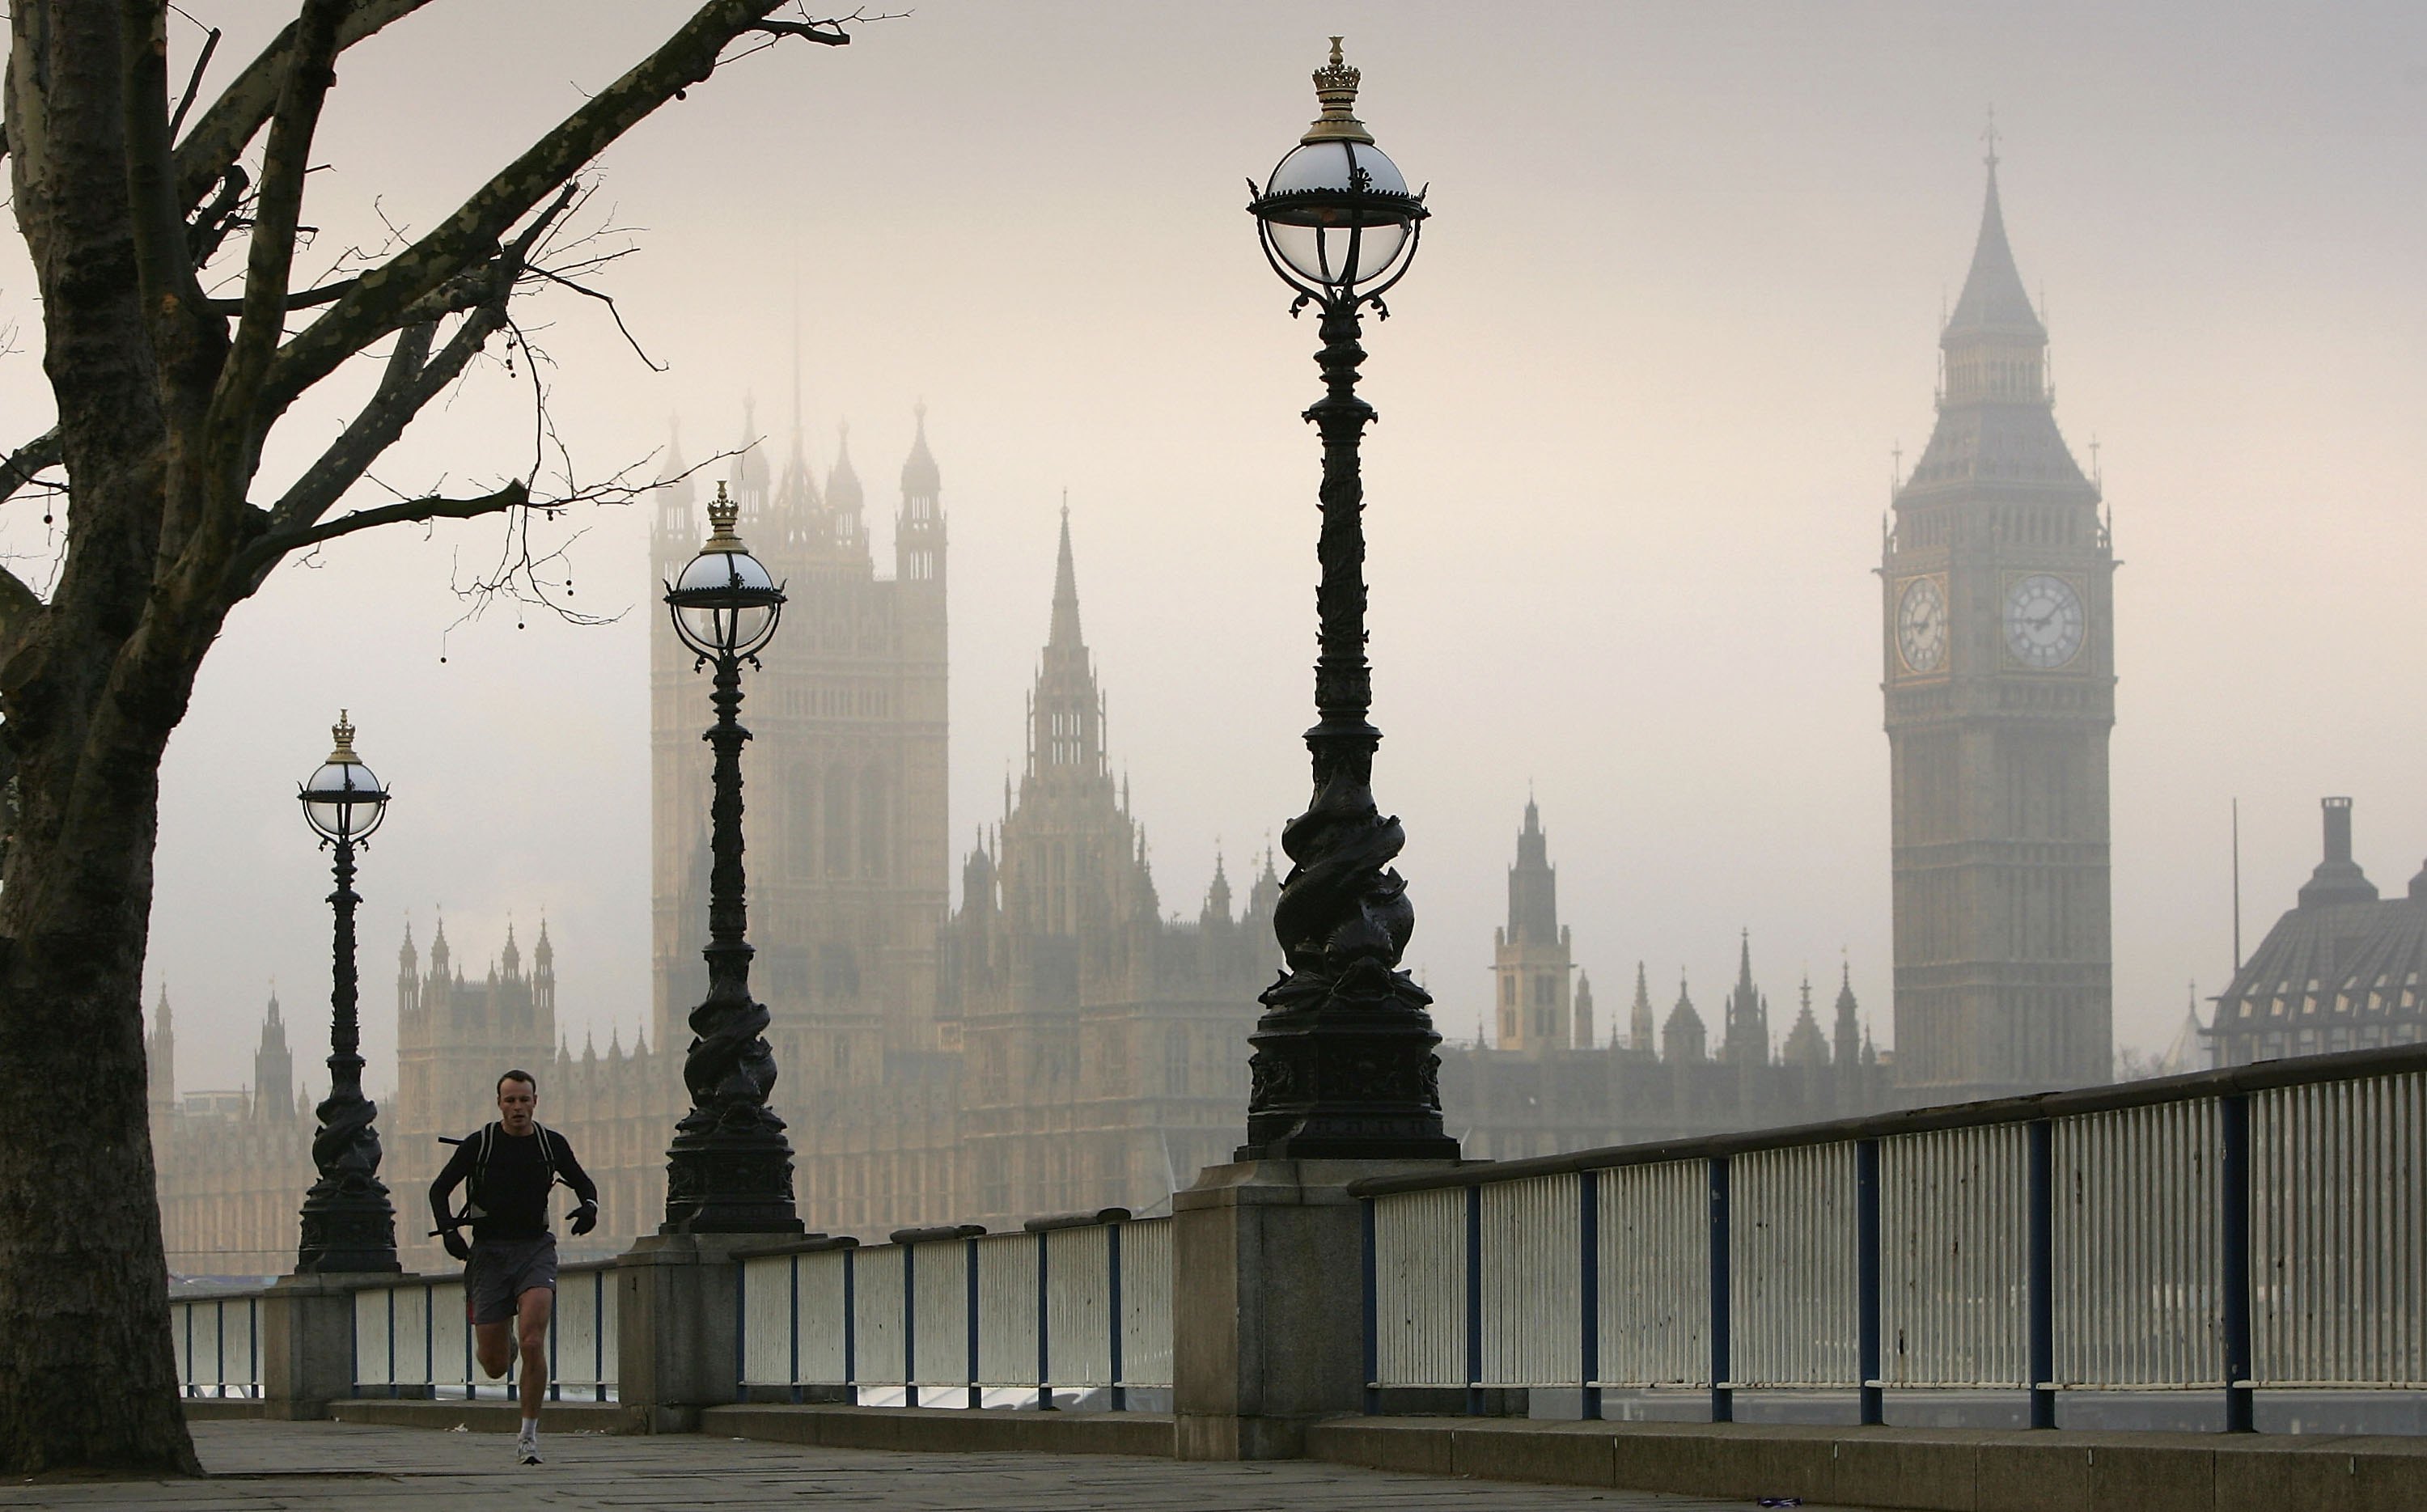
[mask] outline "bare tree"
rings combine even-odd
[[[433,229],[366,255],[318,286],[297,286],[307,164],[336,58],[429,0],[302,0],[295,20],[187,123],[203,70],[171,94],[165,0],[14,0],[4,125],[18,221],[33,258],[57,425],[0,461],[0,501],[41,496],[65,516],[63,554],[47,593],[0,569],[0,779],[13,780],[0,901],[0,1471],[21,1474],[77,1466],[192,1472],[197,1465],[178,1406],[148,1127],[138,993],[152,899],[159,760],[224,619],[283,559],[340,536],[396,523],[509,512],[575,502],[525,476],[477,496],[408,497],[334,513],[375,460],[512,320],[516,295],[570,272],[547,260],[595,156],[647,116],[742,53],[790,38],[839,45],[852,18],[813,20],[792,0],[707,0],[649,56],[518,154]],[[390,343],[374,392],[334,443],[274,500],[252,496],[264,440],[301,397],[381,343]],[[220,252],[242,257],[239,298],[208,298],[203,271]]]

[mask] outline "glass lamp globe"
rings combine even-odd
[[[1343,61],[1339,38],[1333,38],[1329,62],[1313,75],[1322,113],[1295,148],[1281,159],[1248,209],[1258,218],[1269,252],[1279,265],[1304,282],[1338,295],[1366,289],[1389,279],[1410,252],[1419,223],[1428,215],[1420,194],[1410,194],[1403,174],[1352,112],[1360,74]]]
[[[711,536],[665,594],[678,637],[697,655],[707,658],[749,657],[764,647],[774,634],[786,596],[733,530],[740,512],[722,481],[709,507]]]
[[[343,709],[339,721],[333,729],[334,746],[328,758],[301,788],[299,794],[308,824],[325,839],[339,842],[365,840],[382,823],[389,795],[351,748],[355,731]]]

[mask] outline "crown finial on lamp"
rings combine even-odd
[[[717,485],[717,495],[708,507],[711,528],[711,538],[705,550],[740,550],[743,545],[734,531],[739,513],[739,505],[728,496],[726,481],[720,480]]]
[[[1305,144],[1336,139],[1372,145],[1375,138],[1353,112],[1361,75],[1359,70],[1344,63],[1342,48],[1343,37],[1333,36],[1328,63],[1312,74],[1322,113],[1300,140]]]
[[[347,765],[361,764],[350,744],[356,730],[350,721],[348,710],[341,708],[340,719],[332,728],[333,749],[328,760],[329,764]]]

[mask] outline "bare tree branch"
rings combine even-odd
[[[200,204],[233,167],[275,109],[296,29],[291,23],[227,86],[195,122],[192,130],[177,147],[175,161],[177,203],[188,210]],[[336,52],[340,52],[427,5],[431,0],[354,0],[338,29]]]
[[[178,105],[169,122],[168,134],[172,143],[196,98],[207,67],[222,36],[220,28],[210,27],[191,71],[188,81]]]
[[[591,288],[547,269],[534,269],[540,278],[597,301],[605,304],[623,336],[638,357],[653,371],[663,372],[668,370],[667,365],[658,363],[649,356],[625,322],[615,300],[602,291]]]
[[[0,463],[0,501],[4,501],[36,480],[41,472],[59,464],[62,459],[62,444],[60,431],[55,424],[50,430],[21,447]]]
[[[250,243],[242,315],[210,403],[215,468],[240,467],[249,461],[258,432],[250,414],[285,329],[285,316],[310,150],[326,92],[335,83],[332,65],[339,45],[338,25],[353,0],[306,0],[292,30],[292,43],[263,159],[261,189]],[[240,497],[244,472],[226,472]]]
[[[285,309],[289,312],[331,303],[351,290],[358,282],[357,278],[350,277],[298,293],[289,294],[285,302]],[[215,315],[240,316],[244,307],[243,300],[214,299],[206,301],[206,308]]]
[[[493,254],[501,236],[540,201],[657,108],[714,72],[721,51],[734,38],[753,28],[786,0],[709,0],[652,55],[584,104],[473,195],[432,233],[362,279],[354,290],[282,349],[263,390],[263,420],[274,419],[293,398],[351,355],[400,325],[411,306],[467,267]]]
[[[429,497],[406,499],[349,513],[330,521],[274,536],[265,536],[255,546],[267,548],[272,559],[352,533],[394,524],[439,519],[466,519],[511,510],[530,503],[529,488],[522,481],[514,479],[489,495],[470,498]]]

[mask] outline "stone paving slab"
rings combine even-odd
[[[100,1481],[0,1485],[0,1508],[151,1512],[393,1512],[464,1506],[628,1512],[654,1509],[799,1507],[833,1512],[876,1507],[924,1512],[1444,1512],[1455,1507],[1516,1512],[1749,1512],[1754,1503],[1395,1474],[1308,1461],[1206,1465],[1104,1455],[899,1454],[792,1446],[695,1435],[639,1437],[543,1432],[545,1466],[518,1467],[500,1436],[318,1423],[198,1422],[192,1431],[209,1475],[195,1481]]]

